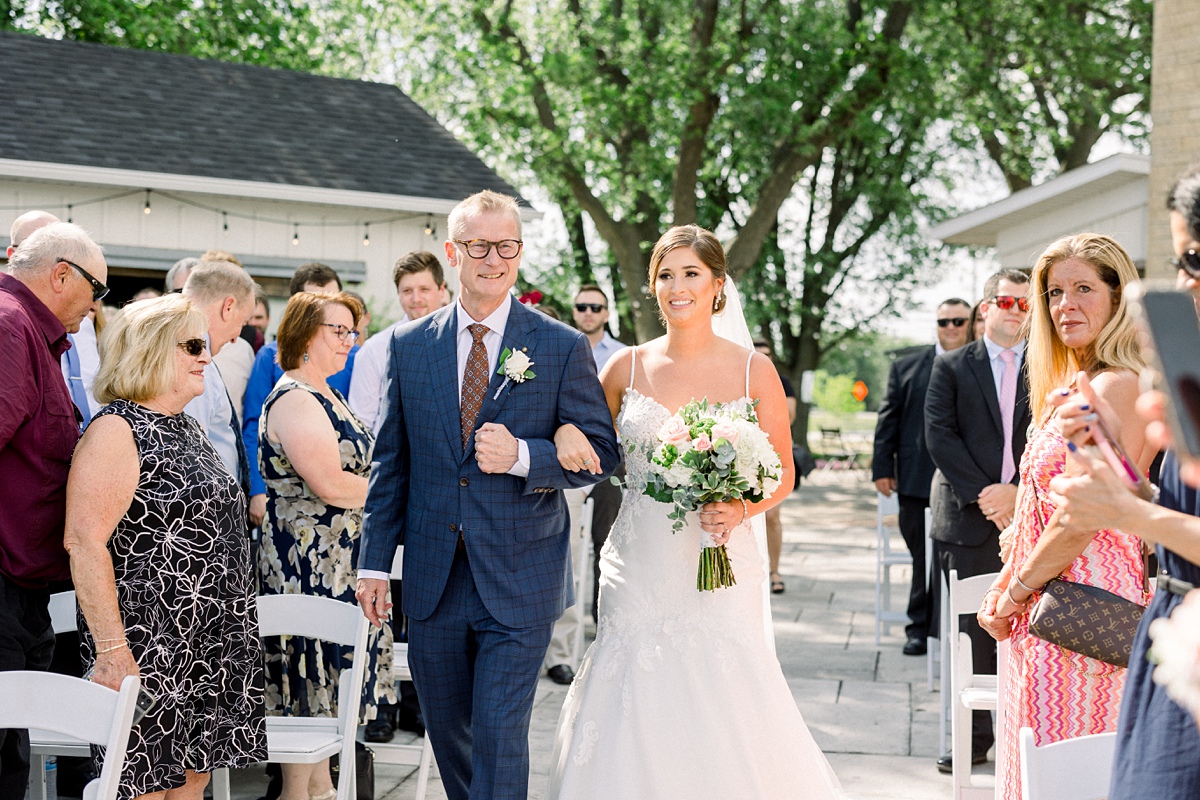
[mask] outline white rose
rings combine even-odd
[[[522,351],[512,351],[505,362],[505,373],[509,376],[515,378],[523,375],[533,363],[526,353]]]

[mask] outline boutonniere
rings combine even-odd
[[[519,350],[513,350],[505,347],[500,357],[497,373],[505,376],[504,380],[492,398],[497,399],[501,393],[510,382],[522,383],[526,380],[535,378],[536,374],[530,369],[534,362],[529,357],[523,348]]]

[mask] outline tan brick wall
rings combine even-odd
[[[1150,178],[1147,254],[1147,275],[1153,277],[1174,276],[1167,260],[1172,256],[1165,205],[1166,197],[1177,176],[1193,163],[1200,162],[1200,0],[1156,0],[1154,4],[1154,32],[1151,111],[1153,126],[1151,137],[1152,164]]]

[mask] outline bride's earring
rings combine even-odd
[[[303,355],[303,362],[308,363],[310,359],[309,358],[309,353],[306,351]]]
[[[719,313],[725,308],[726,298],[723,288],[714,299],[712,306],[712,313]]]

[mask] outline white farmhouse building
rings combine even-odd
[[[0,32],[0,93],[6,110],[0,128],[0,246],[6,245],[10,222],[26,210],[41,208],[85,227],[106,250],[114,303],[122,303],[144,286],[161,286],[166,269],[180,258],[219,248],[236,254],[272,297],[286,298],[288,280],[296,267],[311,260],[328,264],[367,298],[374,312],[385,319],[398,317],[390,270],[399,255],[422,248],[443,256],[447,212],[465,195],[487,188],[517,196],[517,192],[395,86],[143,51]]]

